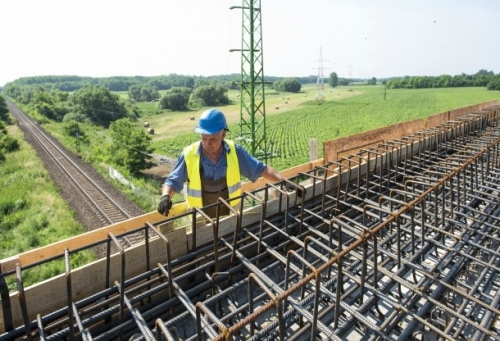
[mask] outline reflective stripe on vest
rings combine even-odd
[[[201,141],[199,141],[187,146],[184,150],[184,159],[185,159],[188,176],[187,189],[187,201],[188,207],[203,207],[202,192],[202,186],[200,172],[200,162],[201,156],[198,152]],[[237,155],[235,146],[233,141],[225,140],[229,147],[230,152],[226,153],[227,165],[226,178],[229,196],[230,200],[231,199],[241,196],[241,177]],[[239,199],[234,200],[230,202],[233,207],[239,203]]]

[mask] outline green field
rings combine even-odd
[[[280,171],[309,161],[309,139],[317,139],[320,147],[319,155],[322,156],[322,142],[401,122],[422,118],[446,111],[492,100],[500,100],[500,91],[488,91],[482,88],[411,89],[385,90],[383,86],[357,86],[352,88],[338,88],[325,90],[325,101],[320,104],[314,100],[315,94],[314,87],[305,87],[301,93],[270,96],[266,97],[266,111],[267,139],[274,144],[274,150],[279,151],[279,156],[269,162]],[[176,158],[184,146],[199,139],[193,131],[197,121],[186,120],[189,115],[199,115],[200,111],[193,113],[177,113],[146,117],[159,134],[154,138],[156,153]],[[230,128],[228,138],[235,139],[239,136],[239,101],[233,98],[234,104],[219,108],[227,114]]]

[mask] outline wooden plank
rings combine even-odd
[[[424,122],[421,118],[417,120],[408,121],[385,127],[364,132],[333,140],[327,141],[323,143],[324,149],[324,159],[326,163],[337,160],[345,156],[359,152],[362,149],[369,149],[383,143],[400,138],[404,136],[411,135],[418,131],[424,129]]]
[[[317,139],[310,139],[309,142],[309,157],[310,161],[313,161],[318,159],[318,143]]]
[[[187,233],[185,228],[179,228],[181,229],[173,230],[166,234],[169,241],[170,249],[172,259],[176,259],[188,253]]]
[[[6,272],[12,270],[13,270],[16,268],[16,264],[20,264],[19,254],[2,260],[0,260],[0,268],[1,272]]]
[[[449,119],[454,120],[462,116],[472,113],[481,111],[485,109],[493,106],[498,105],[498,100],[490,100],[492,101],[485,102],[478,104],[456,109],[450,111],[450,115]]]
[[[34,249],[0,261],[2,267],[2,271],[14,270],[17,263],[24,266],[48,259],[59,255],[64,254],[65,249],[72,250],[78,249],[94,243],[98,241],[106,239],[109,233],[116,235],[121,234],[145,225],[146,222],[155,223],[165,220],[164,216],[155,211],[121,222],[108,226],[104,227],[42,247]],[[310,170],[317,164],[322,164],[324,160],[319,160],[315,163],[309,163],[292,168],[285,171],[281,172],[285,177],[292,177],[300,172],[304,172]],[[264,178],[260,178],[254,183],[249,182],[242,185],[242,191],[251,191],[265,186],[267,182]],[[186,212],[186,207],[185,203],[180,203],[173,207],[168,217],[172,217]]]
[[[37,314],[47,314],[68,305],[66,273],[28,287],[25,290],[24,296],[27,303],[30,321],[36,319]],[[106,273],[106,259],[101,259],[88,265],[72,270],[70,275],[71,279],[72,301],[76,302],[105,289]],[[147,271],[146,255],[143,243],[130,248],[125,251],[125,265],[126,278],[131,278]],[[173,259],[185,254],[187,250],[185,242],[186,238],[185,229],[178,229],[167,234],[171,247],[171,255]],[[158,263],[166,263],[167,258],[166,248],[162,239],[157,237],[150,241],[150,269],[156,268]],[[117,253],[111,256],[110,277],[110,285],[114,287],[114,281],[120,281],[121,269],[121,255]],[[15,326],[23,325],[23,321],[17,292],[10,293],[13,321]],[[5,332],[3,321],[3,311],[0,311],[0,333]]]
[[[287,178],[291,178],[302,172],[306,172],[312,169],[319,164],[324,164],[323,158],[315,162],[311,162],[294,167],[286,170],[280,171],[280,174]],[[242,184],[242,191],[248,191],[248,192],[264,187],[268,182],[267,180],[261,177],[253,183],[249,182]]]
[[[324,157],[325,163],[337,160],[347,155],[354,154],[362,149],[366,149],[377,146],[378,144],[383,143],[416,133],[425,129],[437,126],[447,121],[452,120],[467,114],[480,111],[498,104],[498,99],[490,101],[429,116],[426,120],[420,119],[400,123],[340,138],[324,142]]]
[[[441,113],[430,116],[425,120],[425,128],[435,127],[446,122],[450,120],[450,113],[451,112],[448,111]]]

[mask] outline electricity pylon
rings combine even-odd
[[[321,47],[320,50],[320,57],[318,61],[318,74],[316,90],[316,101],[318,101],[322,102],[324,99],[324,85],[323,66],[322,49]]]
[[[242,9],[242,32],[241,49],[231,49],[230,52],[241,51],[240,107],[240,135],[239,139],[244,147],[248,150],[250,154],[265,161],[272,156],[268,148],[266,129],[265,90],[263,59],[261,0],[242,0],[242,6],[233,6],[229,9]]]

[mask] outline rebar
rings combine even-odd
[[[27,338],[38,337],[45,340],[67,339],[216,340],[337,340],[345,339],[390,340],[424,339],[493,340],[500,339],[500,152],[500,107],[494,107],[394,141],[386,142],[300,174],[289,182],[268,185],[251,193],[242,193],[239,213],[221,198],[217,204],[231,209],[234,232],[225,236],[219,235],[220,217],[206,219],[213,229],[213,239],[208,245],[196,245],[196,235],[192,240],[190,254],[171,260],[169,240],[152,223],[141,228],[164,240],[166,261],[134,278],[124,278],[125,253],[115,236],[109,235],[108,244],[114,243],[122,256],[120,280],[111,285],[96,295],[99,299],[71,302],[71,271],[67,252],[68,308],[54,314],[58,319],[41,316],[0,336],[0,341],[22,334]],[[256,221],[244,226],[245,204],[254,206]],[[269,213],[263,198],[277,197],[278,213]],[[19,298],[24,309],[22,278],[18,268]],[[202,208],[186,214],[205,216]]]

